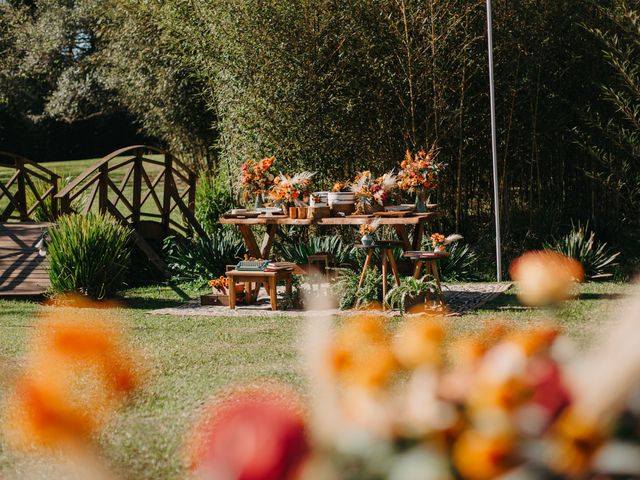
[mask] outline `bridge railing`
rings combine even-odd
[[[85,214],[92,211],[107,212],[138,231],[142,222],[148,221],[160,223],[161,228],[161,237],[165,237],[173,232],[187,236],[193,233],[204,234],[194,215],[195,205],[196,174],[176,157],[169,153],[157,148],[143,145],[136,145],[123,148],[106,156],[84,171],[55,196],[60,202],[60,212],[64,214],[74,212]]]
[[[13,220],[21,221],[40,220],[51,220],[57,217],[58,211],[58,204],[56,197],[60,177],[50,170],[22,156],[7,152],[0,151],[0,166],[9,169],[9,178],[5,181],[0,179],[0,222],[7,222]],[[42,218],[33,218],[38,216]]]

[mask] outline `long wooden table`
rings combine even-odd
[[[360,216],[331,217],[319,219],[293,219],[282,216],[262,216],[254,218],[220,218],[220,224],[235,225],[239,228],[247,247],[249,253],[252,257],[268,259],[270,254],[273,243],[280,225],[306,226],[316,225],[321,226],[356,226],[374,221],[375,217],[367,218]],[[381,225],[389,225],[393,227],[405,251],[412,250],[419,250],[424,233],[424,227],[426,223],[442,216],[441,211],[432,211],[425,213],[413,214],[409,216],[399,217],[379,217]],[[266,226],[266,232],[260,245],[259,245],[253,230],[254,226]],[[414,229],[413,239],[411,240],[409,233],[409,227]]]

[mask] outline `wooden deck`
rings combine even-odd
[[[39,296],[45,293],[50,284],[48,274],[46,270],[47,262],[46,258],[39,255],[36,245],[50,223],[22,222],[20,223],[0,223],[0,298],[6,298],[20,296]]]

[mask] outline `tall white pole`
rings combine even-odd
[[[492,144],[493,182],[494,204],[495,228],[496,261],[497,281],[502,281],[502,266],[501,243],[500,216],[500,211],[498,187],[497,143],[495,105],[494,71],[493,50],[492,13],[491,4],[491,0],[487,0],[486,6],[487,12],[487,30],[490,95],[491,126]]]

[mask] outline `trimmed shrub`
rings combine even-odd
[[[131,251],[129,243],[130,232],[114,218],[105,214],[98,215],[94,214],[82,215],[75,214],[59,218],[56,226],[49,229],[50,240],[48,244],[49,266],[49,275],[51,283],[51,290],[54,294],[77,293],[96,299],[110,297],[117,293],[123,285],[128,271]]]

